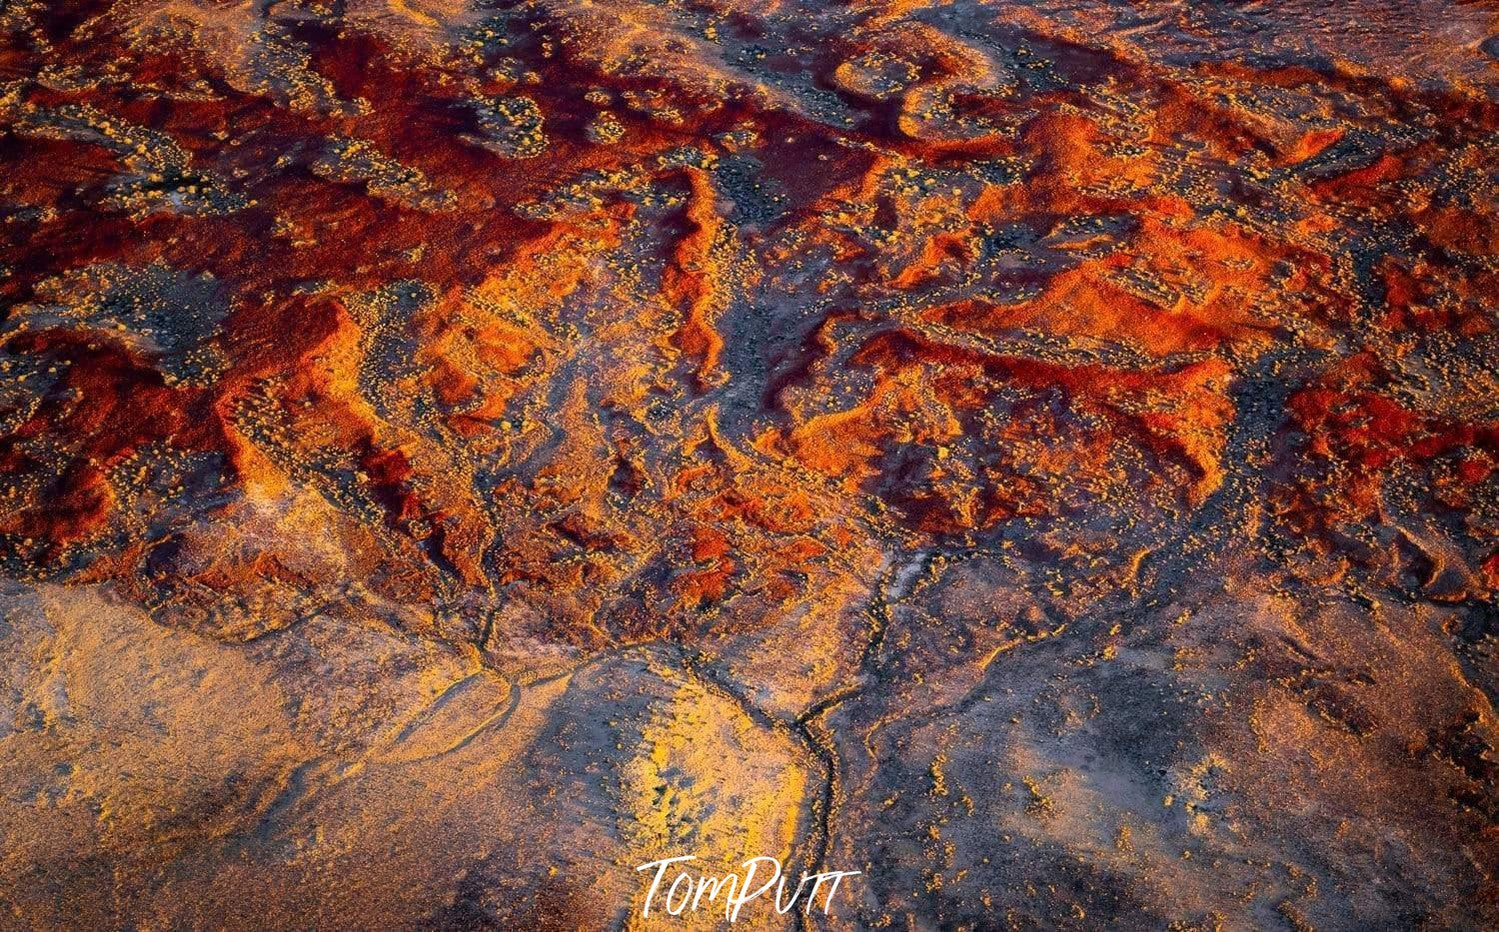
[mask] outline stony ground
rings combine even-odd
[[[689,852],[716,866],[774,854],[797,870],[862,870],[830,914],[782,920],[819,929],[1485,929],[1499,924],[1499,727],[1494,712],[1499,572],[1499,8],[1488,2],[1077,0],[438,0],[13,0],[0,6],[0,925],[17,928],[658,928],[678,922],[640,919],[642,862]]]

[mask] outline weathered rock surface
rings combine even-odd
[[[740,2],[34,0],[0,5],[0,844],[0,923],[18,928],[643,928],[639,863],[686,852],[722,866],[769,854],[799,870],[863,870],[828,915],[752,919],[829,928],[1482,929],[1499,925],[1495,587],[1499,587],[1499,195],[1499,11],[1457,0],[1189,4],[1175,0]]]

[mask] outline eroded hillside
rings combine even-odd
[[[411,2],[22,2],[1,5],[0,94],[0,637],[0,904],[17,927],[642,928],[639,863],[687,852],[722,866],[769,854],[800,870],[863,870],[831,913],[784,920],[820,928],[1486,928],[1497,922],[1496,592],[1499,581],[1499,264],[1499,9],[1478,1],[1196,4],[1150,0]]]

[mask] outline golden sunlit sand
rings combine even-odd
[[[681,856],[693,884],[775,859],[789,877],[849,871],[827,903],[747,901],[734,924],[755,929],[1487,929],[1499,924],[1495,589],[1499,586],[1499,196],[1499,10],[1488,2],[745,1],[24,0],[0,6],[0,927],[23,929],[637,929],[722,927],[733,906],[690,908],[639,866]]]

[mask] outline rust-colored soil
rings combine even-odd
[[[828,915],[744,914],[753,928],[1484,929],[1499,925],[1499,609],[1499,6],[1480,0],[1189,3],[1182,0],[592,0],[121,0],[0,2],[0,926],[19,928],[664,928],[713,920],[642,916],[642,863],[689,852],[725,871],[751,855],[777,855],[793,870],[857,870]]]

